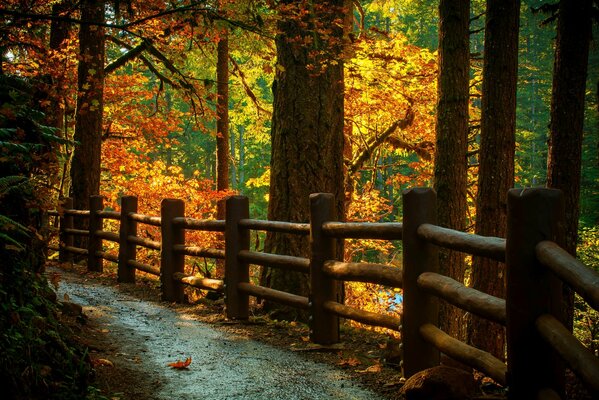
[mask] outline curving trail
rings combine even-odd
[[[379,395],[361,387],[341,371],[325,365],[306,360],[291,352],[280,349],[239,336],[217,330],[191,316],[152,302],[145,302],[120,292],[115,288],[88,281],[84,284],[65,277],[58,289],[60,299],[66,293],[72,301],[82,305],[87,316],[110,328],[108,334],[116,349],[123,355],[131,355],[132,360],[154,384],[153,399],[183,400],[202,399],[218,400],[233,399],[281,399],[300,400],[323,399],[381,399]],[[184,359],[191,356],[193,360],[188,370],[175,370],[167,367],[167,363]]]

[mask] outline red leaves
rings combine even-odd
[[[174,369],[187,369],[191,363],[193,358],[189,357],[184,361],[178,360],[176,362],[168,363],[167,365]]]

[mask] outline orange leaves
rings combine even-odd
[[[193,358],[189,357],[184,361],[178,360],[176,362],[168,363],[167,365],[174,369],[187,369],[191,363]]]

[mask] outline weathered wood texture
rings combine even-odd
[[[378,284],[392,287],[401,288],[403,272],[400,267],[382,264],[368,263],[346,263],[334,261],[328,261],[324,263],[323,270],[325,274],[332,278],[339,280],[364,282]]]
[[[197,219],[186,217],[178,217],[173,220],[173,224],[177,227],[186,228],[184,229],[193,230],[225,232],[225,220],[215,220]]]
[[[161,226],[161,217],[151,216],[143,215],[145,214],[131,213],[133,214],[129,214],[129,218],[135,221],[154,226]]]
[[[564,325],[553,316],[548,314],[545,314],[538,317],[535,324],[542,337],[555,349],[566,362],[571,369],[580,377],[588,388],[592,391],[595,396],[599,397],[599,359],[588,349],[577,340],[564,326]]]
[[[63,249],[68,253],[83,255],[88,255],[88,249],[85,249],[72,246],[64,246]]]
[[[490,258],[501,262],[505,262],[505,249],[506,243],[505,239],[494,237],[487,237],[458,231],[430,224],[423,224],[418,228],[417,232],[419,236],[439,246],[474,255]]]
[[[250,219],[243,219],[239,221],[239,226],[248,229],[259,230],[263,231],[285,233],[301,235],[309,235],[310,231],[310,225],[305,223],[293,223],[289,222],[273,221]]]
[[[116,263],[118,263],[118,256],[114,255],[104,251],[96,251],[96,257],[101,258],[105,260],[110,261]]]
[[[402,240],[403,224],[401,223],[363,223],[341,222],[328,222],[323,225],[323,232],[329,236],[339,238],[363,238],[374,239],[397,240]]]
[[[535,326],[536,319],[543,314],[562,315],[563,294],[561,281],[537,260],[535,249],[539,242],[547,240],[563,243],[563,229],[564,207],[563,198],[560,191],[549,189],[511,189],[508,195],[508,223],[506,253],[507,275],[507,340],[509,399],[534,398],[542,388],[551,388],[562,396],[564,395],[564,366],[558,355],[542,338]]]
[[[308,298],[277,290],[261,286],[251,284],[247,282],[240,282],[238,285],[238,290],[243,293],[266,299],[297,308],[307,310],[310,308]]]
[[[239,252],[243,250],[249,250],[249,230],[239,226],[239,220],[249,218],[249,202],[247,197],[239,196],[231,196],[226,201],[226,211],[225,246],[225,280],[226,314],[227,318],[234,319],[247,319],[249,315],[249,298],[247,293],[242,293],[238,288],[240,284],[249,282],[249,268],[248,264],[240,261],[238,257]]]
[[[106,231],[100,230],[95,231],[94,233],[96,237],[101,239],[110,241],[115,243],[119,243],[119,236],[117,233]]]
[[[262,265],[271,268],[276,268],[293,271],[297,271],[305,273],[309,273],[310,260],[306,258],[264,253],[249,251],[240,251],[238,257],[242,261],[252,264]]]
[[[69,235],[72,235],[85,236],[89,235],[89,231],[87,230],[77,229],[66,228],[62,230],[64,231],[63,232]]]
[[[136,213],[138,208],[138,200],[136,196],[125,196],[121,198],[121,207],[119,233],[119,256],[117,278],[117,282],[130,283],[135,283],[135,268],[129,265],[127,261],[136,259],[136,245],[128,240],[129,237],[136,237],[137,233],[137,222],[129,218],[130,213]]]
[[[506,325],[506,304],[505,300],[497,298],[468,287],[447,276],[429,272],[425,272],[419,276],[417,282],[422,289],[441,298],[450,303],[462,309],[503,325]]]
[[[175,252],[180,253],[191,256],[201,257],[205,257],[217,259],[225,259],[225,252],[224,250],[209,248],[204,248],[196,246],[191,246],[185,245],[179,244],[181,245],[176,245],[172,248]]]
[[[116,211],[101,210],[96,212],[96,214],[104,219],[119,220],[121,219],[121,213]]]
[[[324,308],[324,303],[328,301],[340,302],[339,284],[324,273],[324,263],[329,260],[334,260],[336,256],[336,244],[334,239],[325,235],[322,228],[324,222],[336,220],[335,200],[331,193],[310,194],[310,242],[311,256],[310,260],[311,306],[311,330],[310,339],[314,342],[320,344],[330,344],[339,342],[339,319]]]
[[[74,243],[73,236],[67,233],[67,229],[73,229],[74,225],[74,217],[65,212],[73,207],[73,202],[72,198],[64,198],[60,205],[61,209],[60,210],[59,224],[60,228],[59,235],[59,247],[67,249],[65,248],[73,247]],[[59,262],[63,263],[66,262],[72,262],[73,258],[72,253],[67,251],[61,251],[59,254]]]
[[[502,361],[496,358],[489,353],[468,345],[448,335],[432,324],[426,324],[420,327],[419,332],[426,341],[433,345],[445,354],[454,359],[472,367],[484,373],[502,385],[506,386],[506,377],[507,367]]]
[[[568,284],[587,302],[595,309],[599,311],[599,273],[586,266],[555,243],[550,241],[542,241],[536,247],[536,254],[540,262],[551,270],[561,279]]]
[[[90,212],[89,210],[85,210],[67,209],[65,206],[64,213],[66,215],[82,217],[88,217],[90,216]]]
[[[103,271],[103,263],[102,258],[96,256],[96,252],[102,250],[102,237],[98,235],[98,231],[102,231],[103,225],[103,218],[97,214],[103,209],[103,197],[94,195],[89,198],[90,213],[89,222],[88,254],[87,267],[88,271],[101,272]]]
[[[164,199],[161,203],[161,235],[162,243],[161,250],[160,275],[162,294],[162,299],[166,301],[177,302],[184,302],[184,295],[182,283],[173,280],[173,273],[184,273],[184,254],[178,253],[174,251],[174,246],[184,244],[185,242],[185,230],[174,226],[171,221],[175,218],[184,216],[185,204],[182,200],[176,199]]]
[[[156,250],[160,250],[162,245],[160,241],[154,241],[146,238],[142,238],[135,236],[128,236],[127,239],[128,242],[136,245],[150,249]]]
[[[439,365],[440,357],[438,349],[424,340],[420,334],[419,329],[422,325],[429,323],[438,327],[438,317],[439,303],[437,299],[420,288],[417,281],[422,272],[438,272],[438,251],[434,245],[419,237],[417,233],[418,227],[425,223],[436,224],[436,193],[431,189],[415,188],[403,192],[403,209],[404,213],[403,224],[403,285],[404,293],[402,335],[404,354],[404,374],[407,378],[422,370]]]
[[[160,276],[161,274],[160,269],[154,266],[147,264],[134,260],[128,260],[127,263],[132,267],[136,269],[156,276]]]
[[[356,321],[362,323],[374,326],[382,327],[398,331],[401,329],[401,318],[376,313],[358,309],[333,301],[327,301],[323,303],[323,307],[329,312],[338,316]]]
[[[219,292],[224,292],[224,281],[219,279],[204,278],[202,277],[186,275],[178,272],[173,274],[173,279],[185,284],[201,289],[214,291]]]

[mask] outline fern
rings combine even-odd
[[[15,189],[21,189],[22,185],[28,181],[27,177],[17,176],[8,176],[4,177],[0,177],[0,198],[5,196]]]

